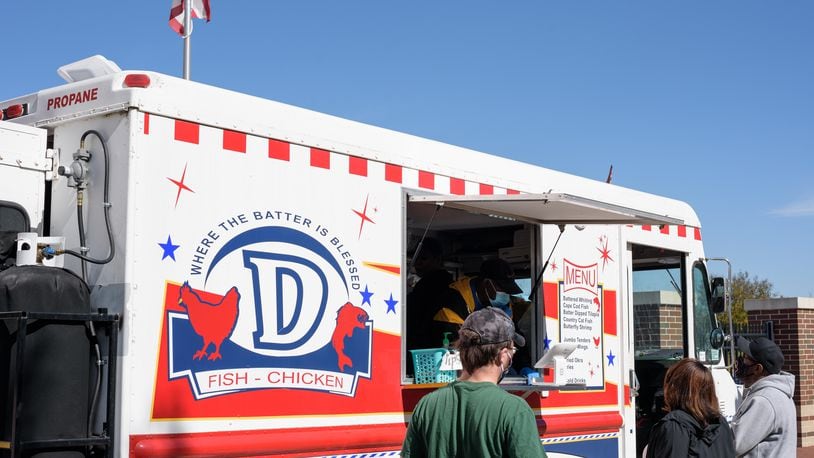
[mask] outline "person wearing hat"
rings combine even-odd
[[[795,378],[793,374],[782,371],[784,357],[778,346],[772,341],[764,337],[759,337],[751,341],[742,337],[737,337],[737,347],[744,354],[736,361],[736,375],[744,385],[744,397],[731,423],[735,434],[736,455],[740,457],[791,457],[796,455],[797,437],[796,410],[792,397],[794,392]]]
[[[413,411],[401,452],[402,457],[491,457],[500,456],[523,457],[545,457],[535,417],[526,401],[505,391],[497,385],[510,366],[516,347],[525,345],[525,339],[515,332],[513,321],[499,308],[487,307],[470,313],[460,327],[458,340],[453,344],[459,352],[463,370],[458,380],[422,398]]]
[[[469,313],[490,306],[499,308],[511,317],[512,313],[511,305],[511,295],[522,293],[522,289],[517,284],[514,279],[514,273],[509,263],[502,259],[495,258],[484,261],[481,265],[478,275],[474,277],[463,277],[450,284],[449,288],[456,293],[448,297],[444,306],[433,318],[438,321],[460,324]]]

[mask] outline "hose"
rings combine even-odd
[[[57,252],[57,254],[67,254],[77,257],[82,260],[96,264],[105,264],[110,262],[115,256],[115,245],[111,226],[109,213],[111,205],[109,201],[109,157],[105,142],[99,133],[94,130],[89,130],[84,133],[80,139],[80,148],[84,148],[84,143],[87,136],[92,134],[98,138],[102,146],[104,158],[104,168],[105,172],[103,198],[105,224],[109,242],[109,253],[106,259],[98,259],[90,257],[72,250],[62,250]],[[82,200],[80,197],[82,191],[77,188],[78,198],[77,196],[78,224],[80,231],[80,246],[84,247],[84,232],[83,230],[84,226],[82,212],[81,213]]]
[[[71,250],[65,250],[61,252],[78,257],[81,261],[82,278],[87,284],[87,262],[98,264],[107,264],[115,257],[115,245],[111,227],[109,211],[111,206],[109,199],[109,157],[105,142],[101,135],[96,130],[88,130],[80,137],[80,149],[84,149],[84,142],[88,135],[94,135],[102,145],[104,160],[104,178],[103,199],[105,224],[109,243],[109,253],[106,259],[97,259],[87,256],[86,239],[84,225],[83,208],[84,198],[82,186],[77,186],[77,225],[79,234],[80,248],[81,254]],[[96,356],[96,378],[87,421],[88,434],[93,435],[93,423],[95,419],[101,385],[102,371],[102,360],[100,347],[93,322],[89,321],[86,325],[91,336]]]
[[[77,223],[80,242],[80,252],[87,253],[83,216],[83,205],[84,195],[81,188],[77,187],[77,201],[76,205],[77,215]],[[82,278],[87,284],[87,263],[85,259],[81,259],[81,266]]]
[[[93,339],[96,356],[96,360],[97,374],[94,389],[90,406],[91,409],[88,416],[87,426],[87,430],[90,435],[93,435],[92,427],[96,414],[96,410],[101,384],[103,362],[101,358],[101,353],[93,322],[89,320],[87,323],[89,331]]]

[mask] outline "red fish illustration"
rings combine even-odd
[[[601,312],[600,311],[600,305],[601,305],[599,300],[596,296],[593,300],[593,302],[597,307],[597,313]]]
[[[331,340],[332,345],[336,352],[338,357],[338,366],[340,371],[344,370],[344,367],[353,367],[353,362],[344,352],[344,339],[351,336],[356,328],[363,329],[368,318],[367,312],[361,308],[354,306],[349,301],[337,311],[337,325],[333,333]]]
[[[194,354],[193,359],[201,359],[207,356],[207,349],[210,344],[214,345],[214,351],[208,356],[208,360],[223,359],[219,351],[223,341],[229,337],[234,329],[238,315],[238,306],[240,295],[236,287],[232,287],[222,298],[218,303],[212,303],[205,301],[185,282],[179,292],[179,304],[187,310],[190,322],[194,331],[203,338],[203,347]]]

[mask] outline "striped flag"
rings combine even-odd
[[[184,26],[184,0],[172,0],[172,3],[169,22],[170,27],[177,33],[183,37],[186,33]],[[209,0],[191,0],[192,18],[205,19],[208,23],[211,19],[210,3]]]

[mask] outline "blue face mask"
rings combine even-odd
[[[502,309],[506,309],[510,301],[510,296],[508,293],[497,291],[494,299],[490,298],[490,302],[492,306]]]
[[[499,384],[508,373],[511,368],[514,354],[516,351],[516,349],[512,349],[509,362],[506,368],[504,370],[501,362],[501,368],[502,372],[497,382]]]

